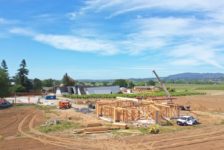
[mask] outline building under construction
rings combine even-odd
[[[155,123],[159,123],[163,120],[167,120],[171,118],[178,117],[179,115],[179,109],[177,105],[172,103],[158,103],[157,101],[149,100],[142,100],[126,98],[118,98],[118,100],[110,101],[97,101],[96,104],[96,113],[98,117],[103,117],[108,118],[113,122],[122,122],[127,123],[134,122],[140,120],[150,120],[150,119],[155,121]]]
[[[144,100],[133,99],[127,98],[118,98],[118,100],[112,101],[98,101],[96,104],[96,112],[98,117],[101,117],[100,116],[109,118],[114,122],[126,122],[124,123],[132,122],[140,120],[154,120],[155,123],[159,123],[163,120],[170,120],[168,119],[179,117],[179,107],[175,104],[172,102],[172,98],[164,83],[162,82],[157,73],[156,73],[154,69],[153,72],[161,86],[166,94],[166,98],[165,99],[161,99],[159,100],[164,100],[167,102],[159,102],[158,99]]]

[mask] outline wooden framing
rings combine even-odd
[[[154,101],[149,101],[143,100],[138,102],[134,101],[129,100],[131,99],[126,100],[126,102],[123,98],[122,100],[107,101],[97,101],[96,104],[96,111],[97,117],[101,117],[101,116],[105,117],[110,118],[115,122],[126,122],[124,123],[136,121],[142,119],[147,120],[151,119],[155,120],[156,123],[159,123],[161,120],[174,117],[178,117],[179,115],[179,110],[177,105],[171,104],[166,104],[158,103]]]

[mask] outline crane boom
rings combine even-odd
[[[165,85],[162,81],[158,75],[155,70],[151,71],[154,73],[158,81],[162,87],[166,94],[169,101],[172,103],[172,99],[170,94]]]

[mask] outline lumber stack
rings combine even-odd
[[[97,126],[99,127],[89,127],[82,129],[78,129],[74,130],[74,134],[93,134],[100,133],[111,132],[109,131],[114,130],[121,129],[119,127],[115,127],[111,126],[113,127]]]

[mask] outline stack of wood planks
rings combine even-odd
[[[93,124],[88,124],[85,128],[81,129],[78,129],[74,130],[74,134],[91,134],[102,133],[109,132],[113,130],[124,129],[128,129],[128,126],[126,124],[122,124],[116,123],[118,124],[113,124],[110,126],[104,126],[100,123],[91,123]]]

